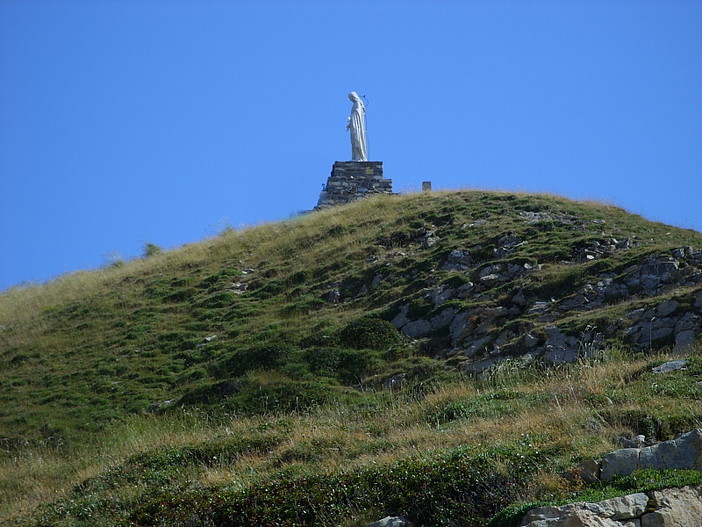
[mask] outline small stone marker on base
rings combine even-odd
[[[422,191],[425,192],[429,192],[432,190],[432,186],[431,181],[423,181],[422,184]]]
[[[383,163],[378,161],[336,161],[326,185],[320,195],[317,205],[315,210],[351,202],[373,194],[392,194],[392,180],[383,178]]]

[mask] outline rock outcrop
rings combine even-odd
[[[442,283],[428,281],[424,296],[425,302],[433,307],[426,315],[410,316],[412,312],[420,312],[411,301],[401,304],[392,322],[402,333],[411,338],[422,338],[446,334],[446,346],[438,355],[451,358],[465,371],[479,375],[504,360],[516,358],[525,363],[538,360],[548,364],[572,363],[580,358],[592,356],[614,338],[636,350],[657,349],[666,345],[680,351],[692,347],[702,332],[702,292],[698,287],[702,282],[702,252],[684,246],[667,254],[650,254],[637,263],[617,272],[601,273],[571,293],[557,298],[541,299],[534,292],[532,276],[538,278],[542,266],[533,262],[517,260],[494,261],[485,263],[468,249],[454,249],[437,268],[465,275],[463,282],[453,278]],[[604,239],[572,255],[573,261],[596,259],[630,248],[629,240]],[[560,321],[578,313],[595,313],[613,305],[620,315],[601,327],[585,324],[580,328],[570,320],[566,325]],[[507,256],[524,242],[521,238],[507,234],[499,240],[495,255]],[[509,296],[504,296],[505,284],[513,287]],[[492,292],[500,287],[503,292],[498,296]]]
[[[672,440],[663,442],[655,445],[641,448],[626,448],[615,451],[605,456],[599,464],[600,468],[599,479],[603,481],[609,481],[616,475],[629,475],[639,469],[687,469],[702,470],[702,429],[696,429]]]
[[[574,503],[558,507],[542,507],[530,510],[524,517],[519,526],[524,527],[699,527],[702,523],[702,486],[691,486],[632,494],[595,503]]]
[[[632,494],[595,503],[580,502],[559,506],[539,507],[528,511],[519,525],[523,527],[697,527],[702,525],[702,486],[690,486]],[[638,469],[685,469],[702,470],[702,429],[696,429],[672,440],[646,447],[621,449],[606,455],[603,459],[587,463],[580,467],[579,472],[591,480],[609,481],[616,475],[629,475]]]

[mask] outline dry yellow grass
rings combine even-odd
[[[234,459],[191,468],[192,485],[241,488],[266,479],[279,470],[325,472],[388,463],[400,458],[467,445],[479,451],[498,442],[507,443],[528,436],[544,444],[562,446],[575,460],[594,456],[615,447],[612,439],[624,431],[618,424],[597,421],[597,413],[587,401],[587,394],[609,393],[626,383],[626,378],[650,361],[619,358],[597,363],[584,364],[545,374],[539,379],[512,382],[509,389],[523,394],[543,394],[542,404],[527,407],[514,415],[464,420],[438,425],[423,419],[428,409],[477,396],[491,387],[471,382],[441,387],[424,398],[411,401],[390,398],[375,415],[355,416],[351,407],[321,408],[313,414],[231,419],[225,422],[198,413],[178,413],[168,416],[143,415],[135,416],[116,426],[92,447],[76,452],[34,449],[0,460],[0,480],[5,482],[0,518],[7,519],[28,511],[37,505],[65,495],[78,483],[116,466],[137,453],[159,451],[245,434],[256,428],[284,434],[285,439],[267,454],[243,454]],[[540,489],[558,488],[563,482],[552,474],[546,473],[538,478]],[[680,402],[660,397],[651,399],[648,408],[662,408]],[[257,381],[276,381],[275,374],[259,372]],[[632,409],[640,407],[633,399],[629,405]]]

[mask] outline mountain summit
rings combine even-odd
[[[348,408],[360,422],[373,406],[405,393],[407,409],[441,398],[446,386],[484,386],[462,396],[464,403],[428,410],[430,426],[483,415],[486,408],[519,408],[519,390],[496,391],[495,380],[516,371],[543,372],[603,363],[613,356],[654,357],[662,351],[695,355],[702,328],[702,237],[700,233],[651,222],[613,206],[540,195],[465,191],[376,197],[240,231],[229,230],[212,239],[98,271],[75,273],[41,286],[14,289],[0,295],[0,393],[5,411],[0,414],[0,434],[7,454],[45,447],[74,451],[136,421],[173,422],[186,413],[209,416],[218,423],[232,419],[251,424],[249,447],[230,455],[225,439],[207,439],[207,453],[227,457],[230,469],[242,455],[270,457],[268,463],[293,472],[316,455],[313,451],[281,459],[292,423],[268,436],[260,419],[306,418],[326,408]],[[659,436],[681,431],[689,420],[666,426],[645,403],[631,403],[630,414],[617,414],[615,427],[628,426],[633,433],[646,416]],[[154,488],[149,487],[123,507],[135,525],[155,525],[155,509],[131,510],[154,497]],[[350,464],[365,468],[364,456],[377,456],[384,448],[360,452]],[[170,474],[167,492],[186,491],[184,481]],[[182,468],[194,460],[210,467],[198,454],[183,454]],[[445,462],[454,468],[458,453],[447,450]],[[321,440],[316,449],[349,448]],[[127,456],[119,459],[125,468],[141,462]],[[597,404],[614,396],[592,392]],[[258,484],[268,476],[259,476],[239,485]],[[541,439],[554,450],[571,448]],[[546,411],[550,402],[534,399]]]

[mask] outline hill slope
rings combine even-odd
[[[376,492],[388,493],[382,476],[364,468],[383,459],[394,470],[422,465],[424,473],[460,469],[467,453],[456,451],[471,436],[463,427],[478,418],[493,422],[493,432],[480,431],[493,442],[507,442],[509,455],[482,448],[470,452],[498,472],[489,477],[506,485],[501,462],[526,473],[534,466],[517,462],[551,450],[554,466],[582,453],[583,445],[563,444],[562,429],[597,415],[611,430],[647,427],[660,438],[699,422],[700,413],[678,404],[699,397],[696,366],[678,375],[664,393],[653,394],[637,383],[618,394],[612,365],[633,375],[653,359],[626,355],[674,348],[695,355],[702,322],[702,251],[702,234],[650,222],[615,207],[542,196],[479,192],[453,192],[375,198],[277,223],[236,232],[111,269],[68,276],[40,287],[12,290],[0,296],[0,418],[0,436],[12,461],[4,470],[9,475],[18,459],[48,448],[59,464],[88,445],[117,462],[126,478],[160,464],[168,473],[160,483],[140,480],[138,497],[120,498],[115,517],[125,517],[157,491],[188,492],[208,487],[204,471],[231,490],[210,459],[226,457],[226,471],[241,471],[241,459],[266,459],[252,478],[237,476],[237,489],[287,469],[305,489],[321,483],[305,480],[309,471],[329,473],[336,465],[361,467],[345,483],[359,488],[358,478],[375,481]],[[520,440],[496,423],[507,414],[528,429],[529,404],[547,412],[554,402],[543,395],[577,383],[580,375],[562,369],[569,362],[602,376],[571,402],[591,406],[550,422],[554,434]],[[102,476],[72,492],[106,504],[104,481],[118,489],[115,473],[84,459],[68,474],[47,485],[64,489],[90,474]],[[128,447],[114,445],[114,435],[130,435],[137,422],[161,431]],[[175,436],[174,458],[138,457],[167,439]],[[444,450],[423,461],[401,461],[433,443]],[[380,415],[416,440],[400,441],[375,419]],[[312,427],[325,430],[301,441],[302,451],[288,452],[290,441]],[[506,491],[474,516],[482,517],[515,497]],[[578,440],[605,449],[604,439],[582,430]],[[155,507],[131,518],[147,525],[160,514]],[[441,429],[443,440],[417,431],[427,422]],[[354,416],[344,432],[331,432],[345,420],[340,415]],[[551,365],[561,368],[559,379],[540,368]],[[622,408],[599,407],[615,396]],[[15,497],[8,510],[20,510],[25,502]],[[362,510],[364,497],[344,497]],[[402,499],[379,508],[403,508]],[[64,504],[49,513],[69,515]],[[242,435],[236,443],[223,429]],[[193,438],[195,428],[207,431]]]

